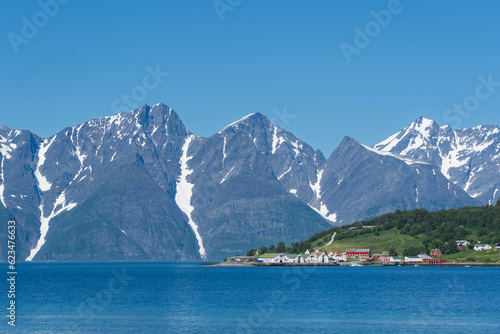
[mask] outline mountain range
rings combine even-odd
[[[421,117],[404,129],[373,147],[368,147],[347,136],[328,158],[284,129],[274,125],[261,113],[250,114],[209,137],[200,137],[188,131],[177,114],[163,103],[91,121],[64,130],[48,138],[41,138],[26,130],[14,130],[0,125],[0,220],[15,218],[17,223],[17,260],[38,261],[184,261],[217,260],[261,245],[302,240],[329,227],[375,217],[388,212],[418,208],[437,210],[494,203],[500,196],[499,156],[500,138],[498,126],[481,126],[469,129],[453,130],[448,126],[440,127],[433,121]],[[0,259],[7,260],[6,247],[1,247]],[[0,232],[0,240],[7,240],[7,228]]]

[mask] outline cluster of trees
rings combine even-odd
[[[259,250],[251,249],[246,253],[246,256],[253,256],[257,254],[261,255],[267,253],[283,253],[288,252],[286,246],[284,242],[280,242],[276,245],[278,246],[272,245],[268,247],[266,246],[262,246]]]
[[[332,228],[315,234],[305,241],[293,243],[287,248],[283,242],[278,243],[277,247],[272,246],[268,248],[264,246],[259,249],[260,254],[268,252],[278,253],[282,252],[295,253],[302,253],[311,247],[314,242],[321,240],[326,243],[336,231],[335,240],[342,240],[369,233],[377,235],[381,232],[395,228],[404,234],[420,238],[424,248],[418,247],[410,247],[404,250],[402,256],[411,256],[435,248],[440,248],[443,254],[457,253],[456,240],[469,240],[472,244],[479,240],[483,243],[493,244],[500,241],[500,198],[495,206],[471,207],[430,212],[423,209],[416,209],[408,211],[397,210],[393,213],[386,214],[370,220]],[[390,255],[397,255],[393,247],[389,249]],[[247,254],[255,254],[256,250],[250,250]]]

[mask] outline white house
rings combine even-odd
[[[493,248],[490,245],[486,244],[477,244],[475,245],[474,246],[474,250],[477,251],[488,250]]]
[[[318,256],[317,261],[319,263],[328,263],[329,259],[328,255],[324,252],[322,253]]]
[[[457,240],[456,242],[457,246],[461,246],[460,245],[464,247],[468,246],[470,243],[466,240]]]
[[[335,261],[343,262],[347,262],[347,257],[346,253],[341,253],[337,254],[335,251],[335,253],[331,252],[328,257]]]
[[[294,263],[304,263],[304,260],[300,254],[287,254],[287,256],[289,260],[289,262]]]
[[[311,253],[309,249],[308,248],[305,252],[305,254],[309,255]]]
[[[311,253],[309,257],[305,259],[306,261],[306,263],[317,263],[318,261],[318,257],[313,253],[312,255]]]
[[[400,264],[401,262],[401,258],[398,256],[391,256],[390,259],[390,263],[393,264]]]

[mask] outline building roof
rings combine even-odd
[[[286,254],[287,257],[292,260],[297,258],[299,255],[300,254]]]
[[[266,253],[258,256],[260,257],[258,258],[273,258],[281,254],[279,253]]]
[[[348,249],[347,248],[346,253],[349,252],[351,253],[356,252],[363,253],[370,252],[370,249]]]
[[[481,247],[488,246],[488,244],[477,244],[474,246],[480,246]]]

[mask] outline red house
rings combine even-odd
[[[435,256],[439,257],[441,256],[441,252],[440,249],[439,249],[435,248],[437,249],[432,249],[430,254],[431,256]]]
[[[433,258],[431,259],[426,259],[426,261],[430,264],[441,264],[446,262],[448,260],[446,259],[437,259]]]
[[[348,249],[347,248],[346,253],[347,258],[366,258],[370,257],[370,249]]]

